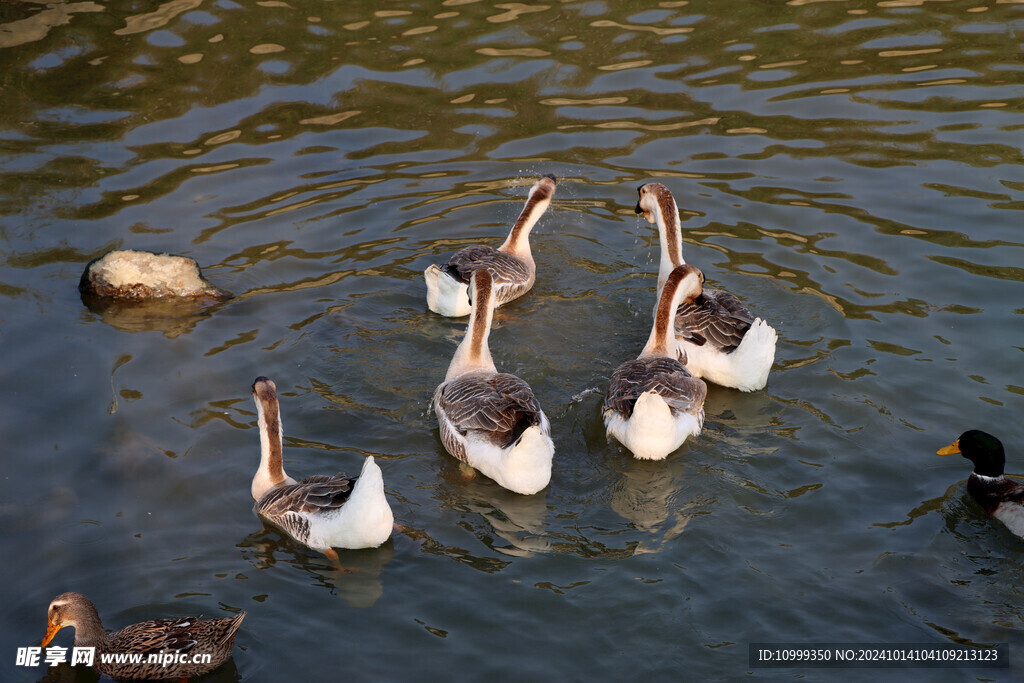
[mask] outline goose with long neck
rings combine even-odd
[[[687,359],[687,366],[693,375],[721,385],[745,391],[764,389],[775,355],[777,332],[761,318],[755,318],[737,297],[726,291],[704,287],[698,298],[684,301],[676,313],[675,334],[680,351]],[[672,269],[684,263],[680,222],[677,204],[668,188],[660,183],[649,183],[638,187],[639,198],[634,211],[658,227],[661,250],[658,284],[659,293]]]
[[[683,264],[670,271],[660,295],[650,336],[638,358],[621,364],[612,375],[603,408],[603,417],[608,435],[615,438],[640,459],[660,460],[681,447],[687,438],[700,433],[704,419],[704,402],[708,388],[703,381],[694,377],[677,357],[678,351],[674,336],[675,313],[680,304],[699,296],[704,276],[698,268]]]
[[[937,452],[940,455],[960,454],[972,461],[974,468],[968,480],[967,488],[970,495],[989,514],[999,520],[1015,535],[1024,538],[1024,484],[1004,477],[1005,455],[1002,443],[995,437],[981,430],[972,429],[965,432],[953,443]]]
[[[541,491],[550,481],[554,445],[550,435],[550,424],[532,390],[526,382],[512,374],[497,372],[489,348],[488,341],[495,303],[493,281],[489,270],[483,268],[474,271],[471,277],[472,299],[471,315],[466,334],[453,356],[444,380],[434,392],[433,406],[438,419],[441,441],[449,454],[473,467],[509,490],[526,495]]]
[[[472,273],[481,268],[487,268],[493,276],[495,306],[499,306],[521,296],[531,289],[536,279],[536,267],[530,247],[529,238],[531,230],[550,205],[556,186],[554,175],[545,175],[531,187],[525,206],[504,242],[497,249],[482,245],[467,247],[456,253],[443,265],[430,265],[424,272],[427,289],[427,302],[429,309],[443,316],[458,317],[470,314],[469,284]]]
[[[41,646],[46,647],[62,627],[69,626],[75,629],[74,647],[94,647],[92,666],[101,673],[116,679],[145,680],[182,679],[200,676],[216,669],[229,658],[234,641],[246,613],[242,612],[232,617],[204,620],[195,617],[173,618],[146,621],[130,625],[113,634],[108,634],[103,627],[97,609],[89,599],[80,593],[68,592],[55,597],[49,605],[47,616],[47,631]],[[150,653],[186,655],[184,661],[148,662]],[[139,655],[139,662],[120,661],[107,655]],[[210,661],[203,663],[194,663],[190,654],[209,655]]]
[[[260,465],[252,481],[251,491],[257,513],[301,543],[321,552],[337,563],[338,557],[334,548],[366,548],[379,546],[389,538],[393,527],[393,514],[384,491],[382,472],[372,456],[366,457],[358,477],[349,477],[342,473],[334,475],[314,475],[297,482],[285,473],[282,458],[282,428],[277,390],[274,381],[262,376],[256,379],[252,387],[252,393],[257,410],[261,449]]]

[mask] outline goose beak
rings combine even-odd
[[[959,448],[959,439],[948,446],[941,449],[937,451],[937,455],[946,456],[956,454],[960,454],[961,452]]]
[[[636,205],[634,210],[637,215],[643,215],[644,211],[641,207],[639,201],[638,201]]]
[[[48,619],[48,624],[46,633],[44,638],[41,644],[42,647],[46,647],[51,641],[58,631],[60,630],[61,626],[53,623]]]

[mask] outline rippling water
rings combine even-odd
[[[0,505],[4,547],[2,679],[37,681],[45,670],[13,666],[16,647],[39,644],[49,599],[69,589],[90,595],[110,628],[157,615],[248,613],[231,662],[214,680],[378,679],[578,679],[774,677],[780,672],[748,668],[749,642],[1010,642],[1012,662],[1024,643],[1024,543],[985,516],[964,491],[968,462],[933,455],[968,426],[991,430],[1008,445],[1009,472],[1024,472],[1024,232],[1021,1],[659,2],[629,10],[606,2],[488,3],[463,0],[410,3],[196,0],[11,2],[0,5],[0,318],[6,389],[0,397],[6,456]],[[610,371],[638,353],[648,335],[657,263],[657,233],[633,214],[637,185],[652,179],[667,183],[681,205],[686,258],[772,323],[780,334],[775,369],[762,393],[709,388],[705,431],[664,462],[639,462],[605,439],[598,409]],[[551,419],[557,451],[552,484],[536,497],[507,493],[482,476],[469,480],[442,448],[427,404],[466,325],[427,312],[421,271],[465,244],[500,244],[537,175],[560,177],[554,204],[532,235],[539,280],[531,294],[499,310],[491,340],[496,363],[530,382]],[[250,382],[263,373],[281,389],[287,467],[294,476],[356,469],[368,453],[380,462],[397,521],[417,531],[375,550],[342,552],[348,574],[263,526],[252,513],[248,487],[259,458]],[[91,312],[78,298],[77,281],[87,261],[119,247],[189,254],[237,298],[211,311]],[[1009,679],[1013,671],[928,671],[933,680]]]

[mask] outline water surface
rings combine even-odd
[[[967,460],[933,455],[969,427],[987,429],[1008,444],[1009,473],[1024,473],[1024,237],[1020,37],[1024,19],[1020,2],[661,2],[627,8],[604,2],[489,3],[460,0],[412,3],[175,1],[7,3],[0,7],[0,344],[6,377],[0,412],[7,456],[0,507],[5,552],[1,631],[3,680],[38,681],[46,671],[13,666],[16,648],[38,643],[50,598],[69,589],[91,596],[109,628],[156,616],[248,612],[232,662],[212,680],[381,679],[515,679],[774,678],[781,672],[748,668],[749,642],[1010,643],[1012,659],[1024,644],[1024,543],[987,517],[966,494]],[[683,210],[684,254],[713,284],[735,292],[780,332],[776,364],[762,393],[709,388],[704,432],[662,463],[639,462],[605,438],[599,412],[611,370],[639,352],[648,336],[658,255],[656,232],[633,214],[637,186],[653,179],[669,185]],[[537,175],[558,175],[557,197],[531,240],[540,275],[531,294],[499,310],[490,342],[497,366],[529,381],[551,419],[557,451],[551,485],[535,497],[512,495],[481,476],[471,480],[442,449],[427,405],[466,326],[427,311],[421,271],[464,245],[501,243]],[[416,531],[375,550],[343,552],[348,574],[262,525],[252,513],[248,487],[259,458],[251,380],[272,377],[281,391],[287,467],[292,476],[357,470],[366,454],[377,457],[397,521]],[[76,289],[85,263],[114,247],[188,253],[237,298],[215,309],[152,315],[86,309]],[[932,670],[931,680],[1011,680],[1014,671]]]

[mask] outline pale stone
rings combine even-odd
[[[175,297],[225,299],[231,295],[215,286],[204,278],[196,261],[190,257],[133,250],[110,251],[102,257],[90,263],[82,277],[80,284],[80,291],[97,296],[139,300]]]

